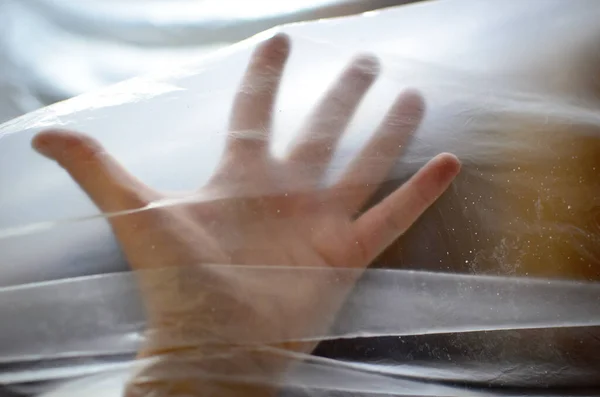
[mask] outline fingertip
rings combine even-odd
[[[33,145],[44,145],[53,142],[57,140],[69,140],[77,139],[81,134],[69,130],[55,129],[47,129],[39,132],[33,139]]]
[[[282,32],[279,32],[273,36],[270,40],[273,44],[274,45],[283,48],[289,48],[291,44],[291,40],[290,36],[286,33]]]
[[[56,156],[57,149],[57,145],[61,144],[62,147],[61,141],[68,137],[70,133],[69,131],[54,129],[42,131],[35,135],[31,143],[33,148],[39,153],[47,157],[52,158]]]
[[[425,104],[424,99],[419,91],[413,89],[409,89],[401,92],[396,98],[389,110],[383,122],[384,131],[392,134],[400,139],[405,136],[414,134],[423,121],[425,113]]]
[[[460,172],[462,165],[458,157],[450,153],[445,152],[436,156],[432,161],[435,165],[438,170],[438,174],[441,182],[446,181],[450,181],[454,179]]]
[[[43,130],[32,139],[32,146],[36,151],[45,156],[60,162],[65,156],[77,148],[89,149],[91,151],[98,151],[100,146],[95,140],[83,134],[71,131],[58,129]]]
[[[379,60],[377,56],[369,53],[365,53],[358,56],[354,58],[349,67],[350,71],[355,72],[361,75],[370,77],[374,79],[377,75],[378,76],[381,70],[381,65]]]
[[[461,163],[457,156],[451,153],[447,152],[443,152],[436,156],[436,157],[439,161],[452,167],[460,168],[461,164]]]
[[[364,53],[359,55],[354,59],[354,63],[358,66],[378,73],[380,71],[381,65],[379,58],[374,54],[368,53]]]
[[[398,102],[404,106],[413,110],[423,113],[426,106],[424,96],[419,90],[412,88],[408,88],[401,92],[398,98]]]
[[[288,34],[280,32],[263,42],[259,49],[261,55],[268,57],[287,58],[290,52],[291,46],[291,40]]]

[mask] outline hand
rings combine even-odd
[[[112,213],[140,209],[108,219],[132,270],[173,269],[172,277],[142,277],[142,288],[152,330],[157,332],[142,355],[155,355],[182,348],[193,349],[218,335],[220,341],[239,347],[245,343],[270,341],[291,342],[298,335],[309,335],[327,327],[355,280],[348,280],[346,288],[332,290],[326,286],[332,280],[304,281],[294,277],[266,287],[285,294],[290,288],[300,292],[278,300],[253,300],[250,292],[227,297],[213,288],[210,294],[198,287],[207,277],[199,264],[340,268],[363,269],[414,222],[447,188],[459,171],[459,161],[451,154],[442,154],[431,160],[411,179],[382,201],[364,213],[358,214],[390,171],[422,119],[424,104],[419,94],[409,91],[400,95],[372,139],[336,183],[323,187],[322,180],[337,143],[364,95],[375,80],[378,69],[377,60],[363,56],[350,65],[316,108],[287,157],[278,160],[271,155],[269,145],[270,124],[277,91],[289,52],[289,39],[283,35],[278,35],[260,45],[254,53],[234,103],[225,153],[215,175],[205,187],[186,197],[195,199],[176,205],[149,205],[172,197],[149,188],[131,175],[92,138],[78,133],[63,131],[45,131],[36,136],[32,145],[41,153],[54,160],[64,168],[104,213]],[[215,272],[213,282],[245,282],[232,277],[234,271]],[[285,349],[309,352],[311,345],[287,343]],[[246,287],[237,285],[222,291],[242,291]],[[217,281],[219,275],[231,280]]]

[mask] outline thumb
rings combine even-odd
[[[106,212],[115,212],[144,207],[155,198],[155,194],[145,185],[129,173],[103,148],[101,144],[89,136],[74,132],[57,130],[50,130],[39,133],[32,141],[33,148],[43,155],[55,161],[66,170],[78,185],[82,188],[101,211]]]

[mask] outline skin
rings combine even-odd
[[[287,371],[294,360],[283,354],[270,354],[264,349],[267,345],[281,352],[309,354],[315,343],[298,340],[297,335],[315,335],[327,328],[363,270],[410,226],[449,186],[459,172],[460,164],[455,156],[443,153],[432,159],[408,181],[368,210],[360,212],[384,180],[421,121],[425,106],[418,92],[408,91],[400,94],[374,135],[338,180],[330,186],[322,186],[322,179],[339,140],[357,106],[376,78],[378,63],[373,57],[361,57],[351,63],[317,106],[300,132],[297,141],[285,158],[275,158],[270,154],[269,133],[275,98],[290,50],[289,38],[279,34],[256,48],[233,105],[228,142],[220,165],[209,183],[196,192],[174,196],[152,190],[129,173],[91,137],[71,131],[45,131],[34,137],[33,148],[62,166],[105,214],[140,209],[164,199],[214,197],[208,200],[193,200],[177,205],[157,206],[107,218],[132,269],[137,272],[149,319],[148,339],[138,356],[151,361],[145,369],[130,381],[127,396],[145,395],[273,395],[277,388],[232,381],[235,375],[263,376],[275,381]],[[317,278],[283,274],[267,287],[280,299],[270,299],[235,276],[235,268],[254,266],[325,269],[327,276]],[[207,373],[228,375],[230,382],[202,375]],[[338,288],[327,288],[336,281]]]

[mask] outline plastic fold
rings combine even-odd
[[[100,378],[131,376],[147,366],[152,367],[153,359],[132,360],[138,350],[150,343],[155,350],[174,351],[188,348],[192,353],[185,359],[197,361],[197,367],[179,369],[171,364],[159,373],[162,378],[199,377],[281,384],[296,387],[318,386],[327,390],[361,390],[365,392],[395,394],[409,385],[417,386],[423,372],[418,361],[397,365],[354,359],[337,360],[328,355],[314,356],[289,350],[289,346],[327,341],[414,337],[445,334],[464,335],[487,332],[597,327],[600,319],[597,315],[599,285],[593,283],[443,274],[397,270],[373,269],[363,272],[360,284],[344,301],[338,318],[325,318],[326,327],[317,328],[287,327],[299,313],[329,312],[337,297],[346,296],[353,287],[358,271],[346,268],[274,267],[205,265],[191,267],[122,273],[6,288],[0,294],[3,304],[0,315],[13,320],[2,327],[2,373],[0,382],[6,385],[65,380],[85,376]],[[179,286],[176,291],[183,304],[169,307],[190,330],[182,331],[177,323],[172,324],[174,331],[165,333],[148,323],[139,293],[139,284],[161,290],[192,283],[195,290],[192,294]],[[290,378],[283,382],[261,373],[236,372],[227,364],[255,349],[268,361],[291,360],[296,364]],[[326,300],[320,295],[305,296],[299,285],[327,285]],[[438,363],[438,382],[452,372]],[[223,359],[222,345],[230,346],[222,370],[216,363]],[[289,314],[293,317],[283,328],[279,322]],[[440,385],[432,388],[438,393],[445,388]],[[208,309],[203,306],[206,301],[213,303]],[[452,393],[470,393],[466,389]],[[256,329],[268,330],[253,334]]]

